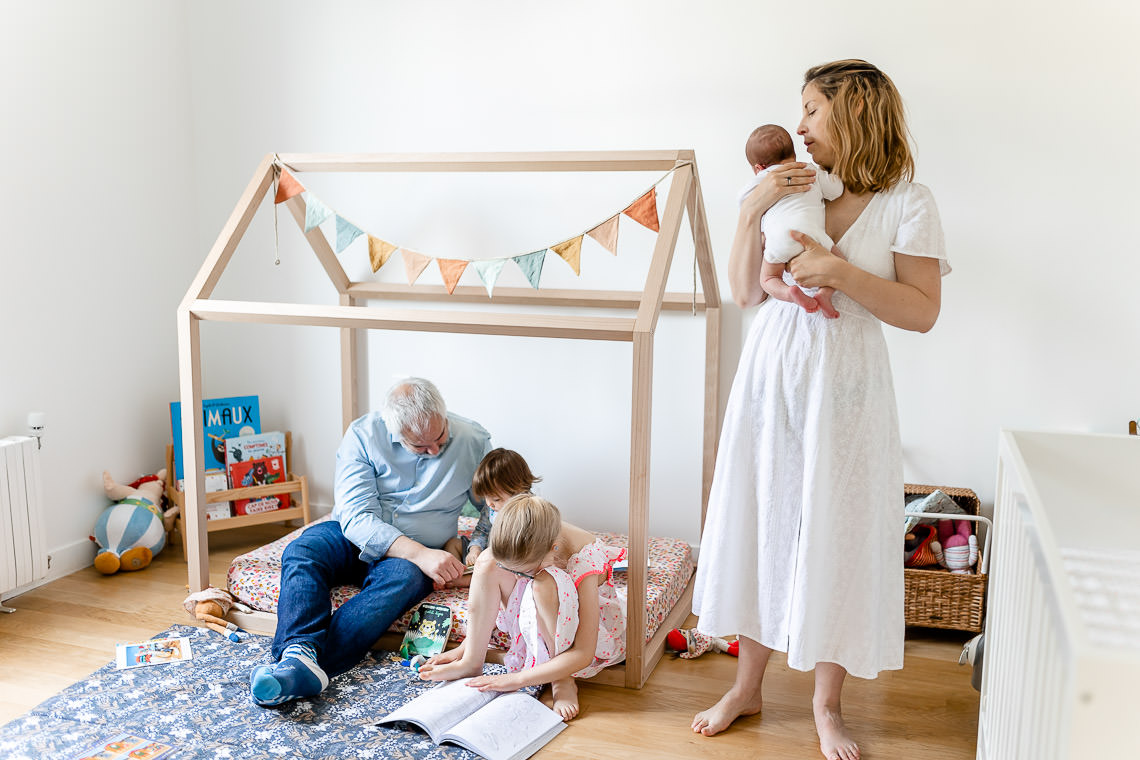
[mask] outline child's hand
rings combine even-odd
[[[479,676],[471,679],[466,685],[470,687],[475,688],[482,692],[490,691],[503,692],[510,692],[518,690],[524,685],[517,674],[512,673],[510,674],[488,676]]]
[[[482,550],[477,544],[470,547],[465,559],[465,563],[468,567],[474,565],[476,560],[480,554]]]

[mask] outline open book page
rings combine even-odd
[[[460,721],[496,698],[498,692],[483,692],[465,685],[469,678],[448,682],[430,689],[378,721],[380,725],[400,721],[412,723],[424,729],[435,743],[443,741],[442,735]]]
[[[490,760],[526,760],[566,727],[559,715],[535,698],[521,692],[503,693],[477,712],[465,718],[440,737],[442,741],[452,742],[473,751]]]

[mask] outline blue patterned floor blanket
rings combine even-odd
[[[422,732],[375,726],[375,722],[430,687],[392,653],[375,651],[351,671],[335,678],[319,697],[299,700],[277,708],[262,708],[251,703],[248,678],[254,666],[271,661],[269,637],[249,636],[242,642],[233,642],[207,629],[177,625],[155,637],[190,636],[193,660],[118,671],[112,662],[0,728],[0,759],[69,758],[114,735],[124,732],[177,746],[171,760],[206,758],[253,760],[359,758],[367,760],[473,760],[479,756],[450,744],[437,746]],[[486,665],[485,673],[505,672],[501,665]]]

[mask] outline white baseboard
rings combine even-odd
[[[8,600],[55,580],[92,565],[95,554],[95,545],[88,539],[81,539],[65,546],[57,547],[49,550],[49,564],[47,573],[44,578],[8,591],[4,592],[3,599]]]

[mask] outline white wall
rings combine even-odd
[[[6,30],[29,79],[3,85],[19,91],[41,128],[17,124],[18,170],[2,191],[20,198],[39,185],[36,225],[20,216],[15,246],[4,245],[5,291],[23,303],[49,268],[54,303],[66,307],[30,329],[5,327],[4,378],[0,422],[20,429],[26,409],[47,407],[54,442],[75,442],[54,463],[76,479],[56,485],[57,509],[86,534],[101,496],[87,481],[116,456],[145,470],[144,456],[167,439],[165,402],[175,395],[172,311],[261,157],[270,151],[420,151],[693,148],[697,154],[722,285],[735,222],[735,193],[747,175],[741,144],[752,126],[769,121],[795,125],[801,72],[812,64],[849,55],[866,58],[890,72],[905,97],[918,149],[918,180],[931,186],[939,202],[955,272],[945,280],[941,322],[926,336],[889,330],[909,479],[970,487],[992,500],[998,429],[1008,427],[1119,432],[1140,413],[1140,329],[1131,294],[1140,275],[1131,235],[1140,127],[1140,96],[1131,49],[1140,24],[1134,3],[1099,0],[1081,5],[966,2],[944,5],[878,0],[814,4],[644,2],[549,5],[529,3],[186,3],[184,31],[174,11],[141,3],[99,6],[100,20],[75,2],[59,28],[39,28],[40,40]],[[398,371],[419,372],[437,378],[455,410],[482,420],[501,443],[523,451],[546,478],[543,490],[587,525],[618,524],[626,490],[629,386],[624,346],[401,335],[374,337],[368,347],[375,393]],[[438,255],[479,256],[521,252],[581,231],[646,179],[568,178],[566,185],[489,182],[482,189],[452,175],[410,178],[305,175],[326,201],[371,231]],[[263,419],[299,431],[298,468],[311,473],[316,501],[327,503],[339,423],[336,334],[331,330],[205,326],[205,393],[261,394]],[[656,529],[695,537],[687,511],[695,494],[699,379],[687,362],[700,359],[701,332],[676,314],[665,321],[658,343],[654,430]],[[286,215],[281,216],[281,266],[273,266],[273,227],[267,204],[218,289],[217,296],[331,303],[335,297]],[[166,100],[133,103],[125,137],[107,124],[121,113],[116,87],[83,52],[83,28],[98,28],[97,40],[153,46],[145,67],[117,76],[138,89],[160,76]],[[118,320],[90,292],[123,279],[107,272],[153,266],[155,248],[179,253],[147,276],[155,284],[135,306],[145,325]],[[153,378],[122,397],[123,378],[103,379],[108,360],[83,354],[95,335],[112,336],[118,347],[152,344]],[[67,196],[64,182],[46,183],[39,162],[88,166],[105,146],[121,146],[98,176],[128,195]],[[23,252],[48,249],[38,229],[64,226],[68,236],[97,247],[102,268],[78,252],[70,269]],[[583,285],[630,277],[639,253],[624,248],[616,261],[588,244],[583,253]],[[745,315],[730,311],[724,367],[728,388]],[[44,61],[74,73],[62,105],[43,91],[58,84]],[[108,442],[109,419],[143,420],[146,430]],[[136,211],[108,231],[101,221],[110,207]],[[51,47],[72,20],[78,48]],[[137,60],[123,45],[108,44],[113,62]],[[39,369],[20,360],[32,347],[49,358]],[[346,267],[363,266],[359,241],[345,256]],[[135,39],[130,22],[141,12],[151,25]],[[691,252],[681,248],[676,263],[682,285]],[[83,385],[63,379],[81,358]],[[78,400],[77,386],[101,402]],[[62,117],[82,112],[81,127]]]
[[[123,483],[160,468],[169,432],[165,404],[177,394],[176,337],[173,309],[201,260],[193,235],[197,216],[192,192],[188,52],[179,5],[132,0],[22,3],[0,2],[0,141],[4,154],[0,169],[0,213],[5,231],[0,246],[0,436],[26,432],[26,414],[34,409],[48,414],[42,459],[52,578],[90,563],[95,551],[87,538],[100,511],[109,503],[102,491],[103,468]]]

